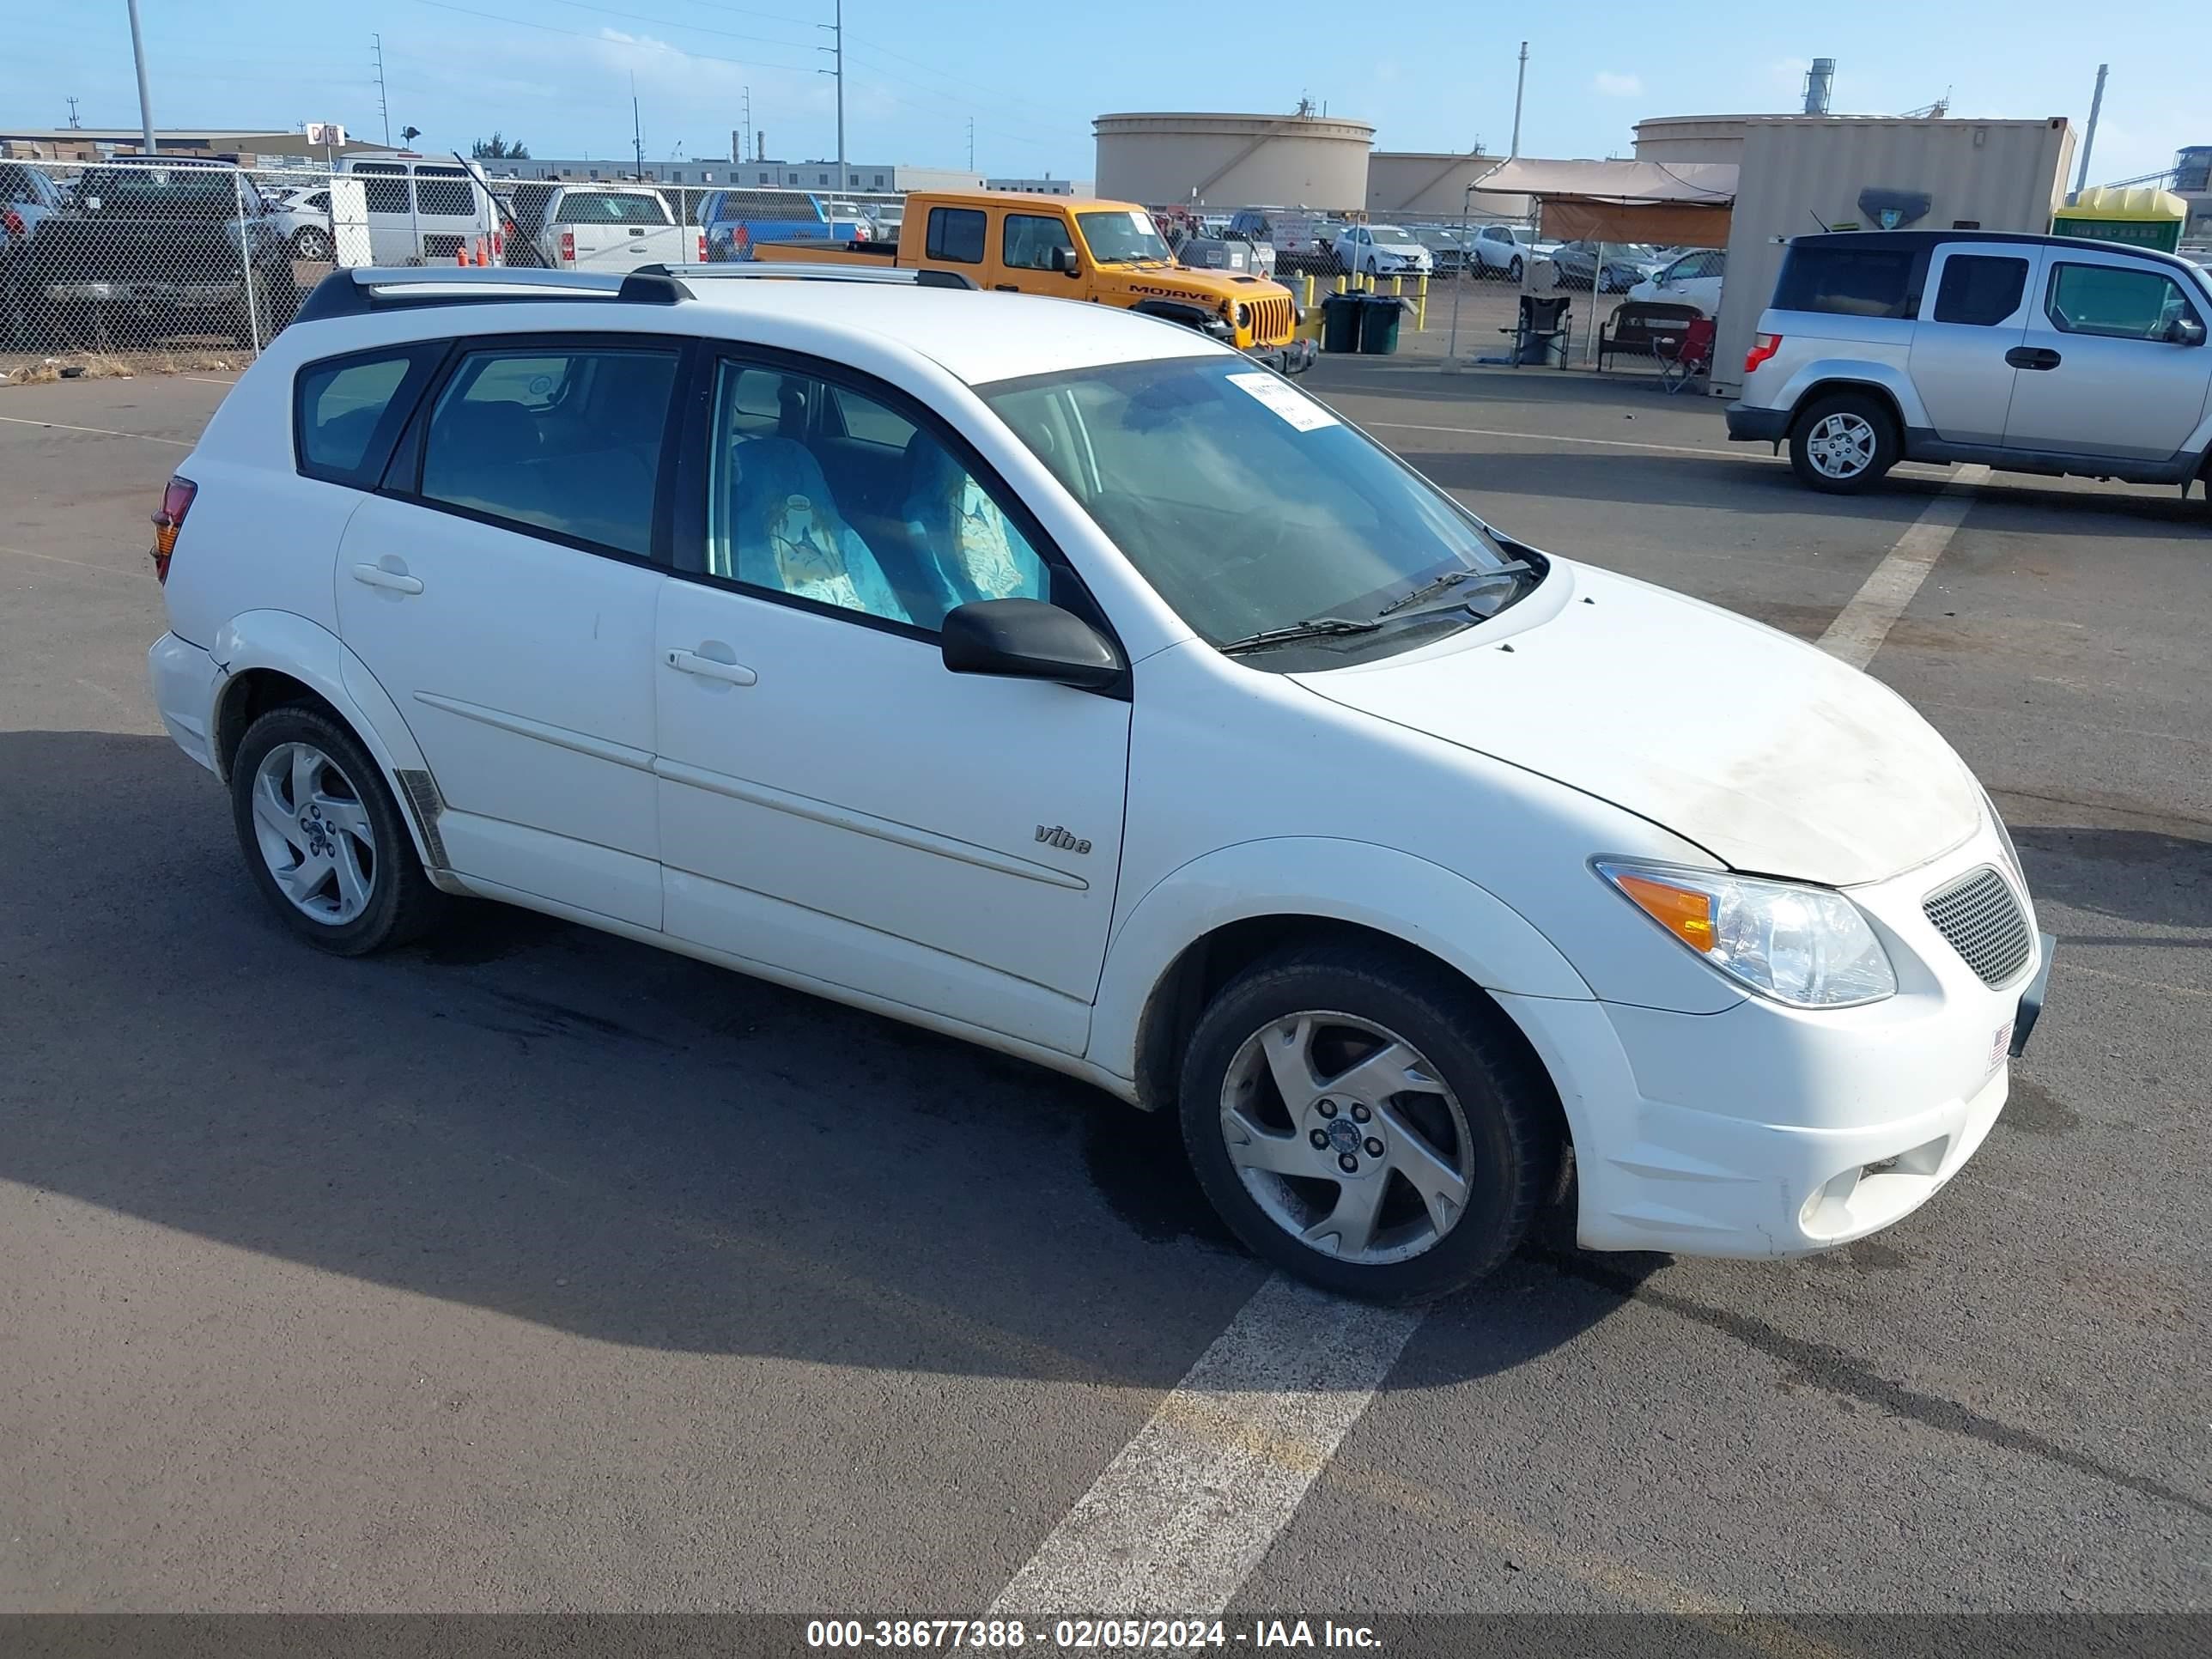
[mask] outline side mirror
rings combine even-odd
[[[941,625],[941,650],[945,666],[952,672],[1009,678],[1047,680],[1079,689],[1097,690],[1115,685],[1127,671],[1118,650],[1091,625],[1067,611],[1040,600],[1012,598],[964,603],[946,614]]]
[[[2205,325],[2192,317],[2179,317],[2171,321],[2166,332],[2166,338],[2170,343],[2190,347],[2204,345],[2208,337]]]
[[[1050,270],[1070,277],[1080,274],[1076,250],[1071,246],[1063,244],[1052,249],[1048,257]]]

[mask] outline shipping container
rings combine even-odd
[[[1789,238],[1823,229],[1968,229],[2044,234],[2063,201],[2075,136],[2063,116],[2033,120],[1778,117],[1747,122],[1714,356],[1716,393],[1735,395],[1757,319],[1768,302]]]

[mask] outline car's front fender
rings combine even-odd
[[[1541,997],[1588,1000],[1594,994],[1566,958],[1521,914],[1475,883],[1437,864],[1382,845],[1330,837],[1281,837],[1240,842],[1194,858],[1157,883],[1129,908],[1109,942],[1093,1018],[1087,1058],[1116,1076],[1135,1078],[1139,1028],[1153,991],[1191,945],[1232,923],[1265,917],[1305,917],[1368,927],[1442,960],[1486,989]]]

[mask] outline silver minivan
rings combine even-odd
[[[1849,493],[1871,485],[1899,460],[1983,464],[2001,470],[2191,486],[2212,464],[2212,350],[2206,349],[2212,283],[2202,268],[2164,253],[2079,239],[1982,232],[1896,231],[1814,234],[1793,240],[1746,360],[1742,395],[1726,412],[1730,439],[1788,446],[1797,477],[1816,489]]]

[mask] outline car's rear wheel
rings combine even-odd
[[[1507,268],[1507,278],[1512,283],[1517,286],[1522,281],[1524,271],[1523,261],[1520,256],[1515,255]]]
[[[331,233],[322,228],[310,225],[301,228],[293,236],[293,251],[297,258],[308,262],[327,262],[332,259],[334,250]]]
[[[234,821],[249,869],[264,896],[296,933],[323,950],[343,956],[362,955],[418,937],[439,918],[443,899],[423,872],[399,811],[374,761],[344,726],[316,708],[294,705],[273,709],[253,722],[239,744],[231,771]]]
[[[1523,1237],[1556,1157],[1546,1080],[1474,994],[1438,967],[1380,949],[1323,947],[1290,951],[1249,968],[1220,992],[1201,1018],[1185,1054],[1179,1097],[1185,1145],[1202,1187],[1231,1227],[1260,1256],[1328,1290],[1381,1302],[1420,1301],[1459,1289],[1488,1273]]]
[[[1894,421],[1881,400],[1867,393],[1846,392],[1823,396],[1804,410],[1793,425],[1790,440],[1791,463],[1798,479],[1813,489],[1832,493],[1855,493],[1880,480],[1898,461],[1899,441]]]

